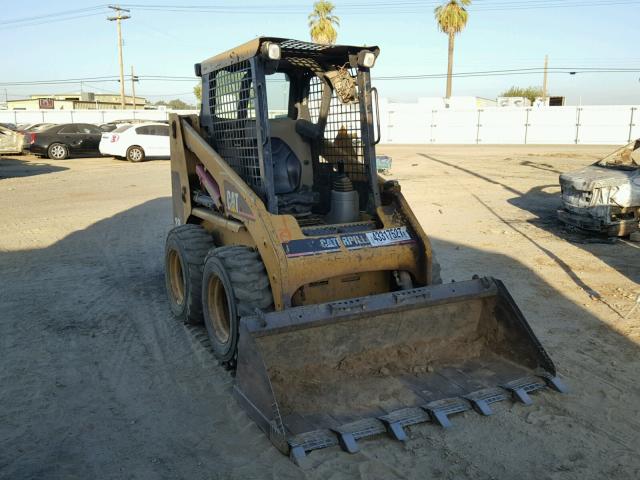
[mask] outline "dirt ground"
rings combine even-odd
[[[398,180],[434,244],[446,280],[470,278],[475,272],[503,279],[553,359],[572,392],[568,395],[546,392],[534,395],[533,407],[502,402],[492,418],[468,413],[453,418],[454,428],[445,432],[429,423],[412,427],[406,444],[383,437],[360,442],[361,452],[352,456],[332,448],[310,453],[311,468],[302,472],[276,450],[231,397],[232,377],[218,366],[200,340],[205,332],[189,330],[172,318],[165,298],[162,256],[166,232],[171,228],[169,161],[153,161],[137,164],[105,158],[52,161],[19,156],[0,159],[0,478],[13,479],[254,479],[433,478],[456,479],[640,479],[640,311],[624,320],[640,290],[640,244],[592,239],[559,227],[554,214],[559,202],[558,173],[591,163],[611,147],[463,146],[386,146],[378,150],[393,157],[392,177]]]

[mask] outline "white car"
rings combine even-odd
[[[100,153],[104,155],[125,158],[132,162],[140,162],[148,158],[169,158],[170,154],[169,137],[169,125],[161,123],[150,122],[139,124],[129,124],[123,125],[111,132],[103,133],[99,146]]]

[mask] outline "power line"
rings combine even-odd
[[[0,82],[0,86],[24,86],[47,85],[77,84],[81,82],[86,83],[99,83],[118,82],[119,78],[115,76],[101,76],[99,77],[81,77],[64,79],[6,82]],[[575,67],[548,67],[549,74],[603,73],[640,73],[640,67]],[[484,70],[453,73],[453,77],[481,77],[538,74],[545,72],[543,67],[533,67],[529,68]],[[163,82],[199,82],[199,77],[160,75],[135,75],[140,81]],[[415,80],[447,77],[447,73],[428,73],[424,74],[415,74],[384,76],[374,76],[373,80]]]
[[[308,6],[281,4],[247,4],[243,5],[218,3],[213,5],[157,4],[149,4],[129,3],[121,6],[132,9],[156,12],[207,13],[246,14],[257,13],[261,15],[268,14],[307,14],[309,10]],[[640,4],[640,0],[507,0],[494,2],[486,1],[471,5],[467,10],[482,12],[517,10],[571,8],[618,6],[630,6]],[[417,1],[406,0],[397,2],[375,1],[360,3],[349,2],[337,5],[336,10],[339,14],[344,15],[374,14],[390,10],[395,14],[418,13],[433,8],[441,3],[437,1]],[[101,15],[107,11],[109,4],[98,4],[93,6],[74,10],[68,10],[32,16],[11,19],[0,22],[0,26],[7,28],[15,28],[25,26],[30,26]]]
[[[102,5],[98,5],[91,7],[77,9],[58,12],[34,16],[18,18],[7,20],[0,22],[0,25],[4,25],[4,26],[45,19],[49,20],[53,19],[57,17],[70,16],[78,16],[78,14],[92,11],[97,10],[105,10],[107,6],[106,4]],[[92,15],[101,14],[102,13],[92,13]]]
[[[2,30],[7,30],[25,27],[35,26],[44,24],[48,24],[56,22],[60,22],[77,19],[96,16],[101,16],[105,14],[105,12],[100,12],[98,13],[92,13],[81,15],[71,16],[57,19],[49,20],[39,21],[28,23],[23,23],[14,25],[10,25],[2,28]],[[2,24],[0,22],[0,27]]]

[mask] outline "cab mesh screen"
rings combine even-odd
[[[364,151],[362,141],[360,113],[360,103],[342,103],[333,91],[324,134],[324,139],[320,151],[319,163],[324,164],[329,164],[338,169],[339,164],[343,164],[344,172],[354,181],[365,181],[368,177],[368,166],[365,162]],[[315,75],[310,81],[308,103],[309,112],[313,123],[318,123],[323,89],[329,87]],[[360,94],[359,89],[357,93],[359,98]],[[353,70],[351,75],[356,75]]]
[[[209,105],[213,128],[212,136],[213,146],[216,150],[233,169],[259,196],[265,192],[260,167],[256,125],[255,94],[252,84],[252,73],[249,61],[245,61],[211,72],[209,79]]]

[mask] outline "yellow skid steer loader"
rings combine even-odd
[[[375,146],[380,137],[377,94],[369,79],[379,48],[314,44],[288,39],[262,37],[196,64],[196,73],[202,80],[201,116],[170,116],[172,193],[175,228],[167,235],[165,263],[167,292],[173,314],[189,324],[205,323],[214,354],[221,364],[235,371],[235,396],[275,445],[299,464],[310,451],[335,445],[354,453],[361,438],[387,433],[397,440],[406,439],[406,427],[425,421],[449,428],[451,415],[471,409],[490,416],[492,403],[510,398],[529,405],[531,392],[548,386],[563,391],[553,364],[501,281],[486,277],[442,285],[428,238],[408,205],[397,182],[384,180],[377,175]]]

